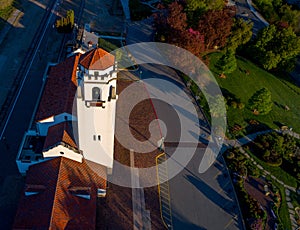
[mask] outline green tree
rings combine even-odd
[[[263,15],[268,21],[273,23],[279,19],[278,12],[277,12],[279,8],[280,8],[282,4],[282,0],[255,0],[255,3],[257,7],[258,7],[260,11]]]
[[[250,40],[252,36],[252,32],[253,22],[249,21],[245,21],[244,19],[240,18],[234,20],[234,23],[232,28],[231,33],[227,41],[226,48],[229,49],[234,50],[234,51],[240,46],[245,44]]]
[[[74,11],[72,10],[68,10],[67,12],[67,16],[61,18],[56,21],[56,28],[58,31],[59,32],[69,33],[72,32],[74,25]]]
[[[252,111],[256,111],[260,114],[263,115],[267,114],[272,110],[273,104],[272,100],[271,93],[267,88],[262,88],[254,93],[252,97],[249,100],[249,107]]]
[[[293,10],[291,6],[286,4],[285,4],[280,7],[279,12],[280,20],[284,22],[287,22],[293,28],[295,32],[299,32],[300,20],[300,11],[298,10]]]
[[[73,28],[74,24],[74,11],[72,10],[68,10],[67,13],[67,17],[68,23],[71,28]]]
[[[261,31],[258,35],[255,41],[251,51],[252,53],[256,54],[255,57],[258,62],[267,70],[278,68],[285,70],[289,67],[288,71],[290,71],[293,66],[294,61],[296,56],[300,53],[300,38],[296,35],[291,27],[285,28],[278,28],[274,25],[270,25]]]
[[[222,0],[187,0],[185,9],[187,13],[189,25],[193,27],[196,27],[198,24],[200,17],[205,13],[210,10],[219,10],[223,9],[224,5],[224,1]]]
[[[186,6],[185,10],[187,14],[188,20],[189,25],[193,27],[197,26],[200,18],[202,14],[206,12],[208,9],[208,5],[207,5],[205,0],[187,0],[186,2]]]
[[[216,68],[217,67],[220,71],[221,73],[225,74],[232,73],[237,68],[237,64],[235,54],[233,50],[227,50],[227,52],[221,56],[222,57],[218,60]]]

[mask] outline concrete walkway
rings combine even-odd
[[[133,218],[133,229],[135,230],[139,230],[141,229],[146,230],[150,230],[151,228],[151,224],[150,211],[146,210],[145,203],[144,189],[140,188],[139,173],[138,169],[134,167],[134,154],[133,150],[130,150],[130,159],[131,173],[132,193]]]

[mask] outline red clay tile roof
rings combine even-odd
[[[66,60],[55,66],[51,67],[49,73],[45,87],[39,105],[36,116],[36,120],[39,121],[65,112],[71,114],[72,114],[72,110],[74,97],[77,89],[76,71],[79,59],[79,55],[75,55],[66,59]]]
[[[47,150],[51,148],[52,147],[56,146],[63,142],[63,143],[67,144],[72,147],[76,149],[78,148],[77,143],[76,145],[75,141],[71,124],[69,123],[71,122],[65,121],[67,122],[63,122],[50,127],[49,127],[47,135],[44,143],[43,150]]]
[[[44,190],[35,195],[26,196],[23,192],[20,200],[13,227],[13,229],[95,229],[96,213],[96,206],[97,188],[106,189],[106,174],[105,167],[98,165],[98,173],[100,173],[101,177],[90,168],[85,160],[81,163],[63,157],[60,157],[38,164],[31,166],[27,174],[26,183],[31,186],[36,185],[39,187],[44,186]],[[77,187],[90,188],[90,199],[85,199],[74,195],[70,189]]]
[[[92,70],[102,70],[106,69],[114,64],[115,59],[113,55],[104,50],[100,48],[96,48],[98,49],[94,49],[80,56],[79,64],[83,66],[84,68]]]

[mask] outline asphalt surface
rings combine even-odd
[[[154,98],[153,103],[155,109],[158,117],[161,121],[162,132],[165,139],[165,152],[169,156],[168,169],[168,176],[175,176],[169,181],[173,224],[173,229],[243,229],[242,219],[240,215],[233,188],[226,167],[222,158],[218,158],[216,162],[203,174],[199,174],[199,166],[205,151],[205,144],[200,141],[199,137],[202,133],[207,136],[208,132],[203,115],[188,92],[183,84],[178,77],[175,71],[163,66],[143,65],[141,68],[143,81],[150,92],[150,96]],[[148,82],[151,78],[160,79],[170,82],[170,86],[162,81],[160,84],[156,83]]]
[[[237,16],[242,18],[246,20],[251,20],[253,23],[253,35],[254,37],[257,35],[258,31],[266,27],[264,23],[251,11],[247,2],[247,0],[236,0],[238,1],[234,1],[237,9],[236,14]]]
[[[202,134],[208,135],[209,131],[205,120],[202,113],[196,105],[191,95],[174,70],[165,66],[149,64],[143,64],[137,72],[136,75],[141,77],[150,95],[153,99],[153,104],[157,114],[165,141],[165,152],[170,158],[168,162],[168,171],[169,177],[174,176],[169,182],[172,214],[173,222],[173,229],[243,229],[243,225],[238,206],[228,172],[222,158],[218,158],[212,166],[204,174],[199,174],[199,166],[205,151],[205,146],[199,137]],[[151,27],[152,20],[149,18],[142,22],[134,22],[129,24],[128,33],[126,41],[129,44],[152,41],[153,31]],[[148,50],[144,52],[135,50],[131,50],[132,54],[142,53],[154,56],[149,58],[155,59],[155,53],[159,53],[159,50]]]

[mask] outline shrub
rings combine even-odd
[[[237,103],[234,101],[232,101],[231,104],[232,108],[237,108]]]
[[[254,110],[255,115],[261,114],[262,115],[268,114],[272,109],[273,105],[272,96],[271,98],[271,93],[268,89],[264,88],[262,88],[254,93],[252,97],[249,100],[249,107],[253,112]]]
[[[245,107],[244,103],[240,102],[237,104],[237,106],[239,109],[243,109]]]
[[[236,155],[232,152],[228,152],[227,157],[227,159],[233,159],[235,156]]]
[[[267,164],[274,167],[278,167],[281,166],[282,162],[282,158],[278,158],[276,162],[274,162],[268,161]]]

